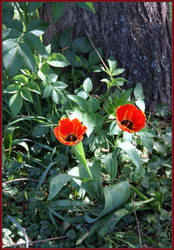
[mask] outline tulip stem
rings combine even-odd
[[[88,181],[93,179],[93,177],[89,167],[88,168],[87,162],[84,151],[82,142],[79,142],[77,145],[73,146],[72,147],[73,152],[74,152],[78,159],[82,164],[85,168],[88,173],[89,176]]]

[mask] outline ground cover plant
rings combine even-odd
[[[125,69],[119,67],[119,62],[111,55],[105,63],[102,58],[102,48],[96,48],[88,37],[72,38],[72,28],[67,28],[57,40],[53,39],[52,43],[45,47],[41,37],[48,25],[38,18],[38,9],[42,3],[3,3],[3,96],[2,100],[3,126],[2,174],[3,180],[3,226],[2,233],[3,247],[64,248],[72,247],[93,248],[132,248],[147,247],[168,248],[172,247],[172,216],[172,151],[171,146],[172,130],[169,113],[165,105],[161,104],[156,113],[150,113],[146,111],[145,98],[141,83],[137,83],[134,88],[124,90],[124,84],[127,80],[121,76]],[[105,92],[100,95],[97,89],[106,84]],[[92,5],[83,3],[80,7],[84,7],[94,11]],[[55,3],[54,8],[60,7],[59,3]]]

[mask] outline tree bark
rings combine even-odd
[[[86,36],[85,31],[86,30],[96,47],[102,47],[105,61],[111,55],[115,56],[119,66],[126,69],[124,76],[129,81],[124,85],[126,89],[134,86],[141,81],[146,98],[146,106],[149,111],[156,111],[158,103],[163,103],[167,104],[170,111],[172,106],[172,69],[171,32],[171,25],[169,9],[169,3],[165,2],[97,2],[93,3],[96,14],[79,8],[75,3],[66,3],[66,8],[61,18],[57,21],[56,25],[50,25],[44,37],[45,44],[48,44],[53,35],[61,33],[67,26],[73,27],[73,37]],[[52,22],[51,3],[46,3],[40,11],[41,16],[45,21]]]

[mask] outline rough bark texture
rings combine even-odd
[[[68,26],[73,27],[74,33],[73,32],[74,37],[85,36],[85,28],[96,47],[103,47],[105,61],[109,55],[113,55],[117,59],[119,67],[125,68],[126,72],[124,76],[129,82],[124,86],[128,88],[136,85],[136,83],[141,82],[145,91],[146,99],[146,105],[150,111],[155,111],[158,103],[164,103],[168,104],[170,111],[172,106],[172,74],[171,27],[171,23],[169,19],[169,3],[163,2],[159,3],[153,2],[134,3],[126,2],[95,2],[94,6],[96,14],[79,8],[75,3],[66,3],[66,8],[63,15],[55,25],[51,25],[46,33],[44,38],[45,44],[48,44],[52,36],[58,34]],[[41,16],[44,20],[52,22],[51,3],[45,3],[40,12]]]

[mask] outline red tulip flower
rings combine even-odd
[[[144,112],[140,110],[135,106],[131,104],[125,104],[127,105],[122,105],[117,108],[116,111],[116,119],[119,127],[124,131],[126,131],[130,133],[138,132],[139,131],[145,127],[145,123],[146,119]]]
[[[87,127],[83,125],[82,125],[80,121],[76,118],[72,120],[71,120],[68,118],[62,118],[59,122],[58,126],[54,128],[54,133],[57,139],[62,143],[69,146],[73,146],[77,144],[81,141],[82,141],[85,131],[86,133]]]

